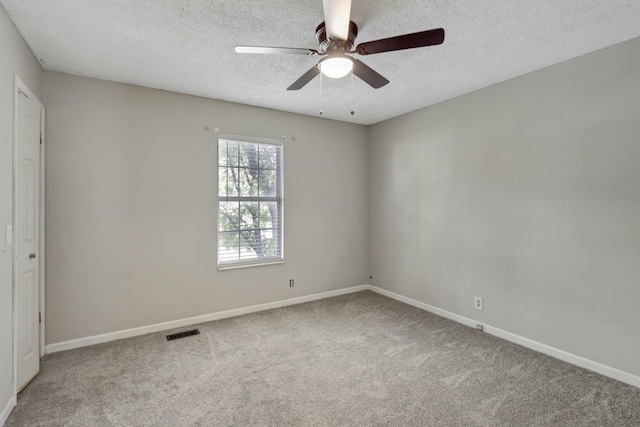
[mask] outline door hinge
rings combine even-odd
[[[40,145],[42,145],[42,135],[40,135]]]
[[[43,323],[42,322],[42,319],[41,312],[39,312],[39,324]]]

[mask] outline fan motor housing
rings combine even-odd
[[[357,25],[352,21],[350,21],[349,26],[348,40],[334,40],[328,39],[326,33],[325,22],[321,22],[316,29],[316,38],[318,42],[320,53],[342,53],[349,52],[353,48],[355,39],[357,35],[358,31]]]

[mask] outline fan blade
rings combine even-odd
[[[273,47],[249,46],[235,46],[235,53],[266,54],[284,54],[305,55],[309,56],[319,54],[316,50],[311,49],[297,48]]]
[[[323,0],[326,34],[328,40],[348,40],[351,8],[351,0]]]
[[[286,89],[288,90],[298,90],[302,88],[320,73],[320,68],[316,65],[315,65],[297,80]]]
[[[354,58],[353,61],[353,73],[358,77],[371,86],[375,89],[382,87],[389,83],[387,79],[365,64],[358,60]]]
[[[362,43],[356,47],[356,52],[361,55],[373,54],[428,46],[442,44],[444,40],[445,34],[444,29],[440,28],[408,34]]]

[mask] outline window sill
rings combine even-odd
[[[239,269],[258,267],[270,266],[283,264],[285,262],[282,260],[277,260],[273,261],[258,263],[235,264],[218,266],[218,271],[234,270]]]

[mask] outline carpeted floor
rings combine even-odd
[[[532,351],[371,292],[367,291],[198,325],[202,334],[168,342],[164,332],[49,355],[43,360],[40,374],[18,397],[18,403],[6,426],[329,426],[640,426],[640,389],[607,378]]]

